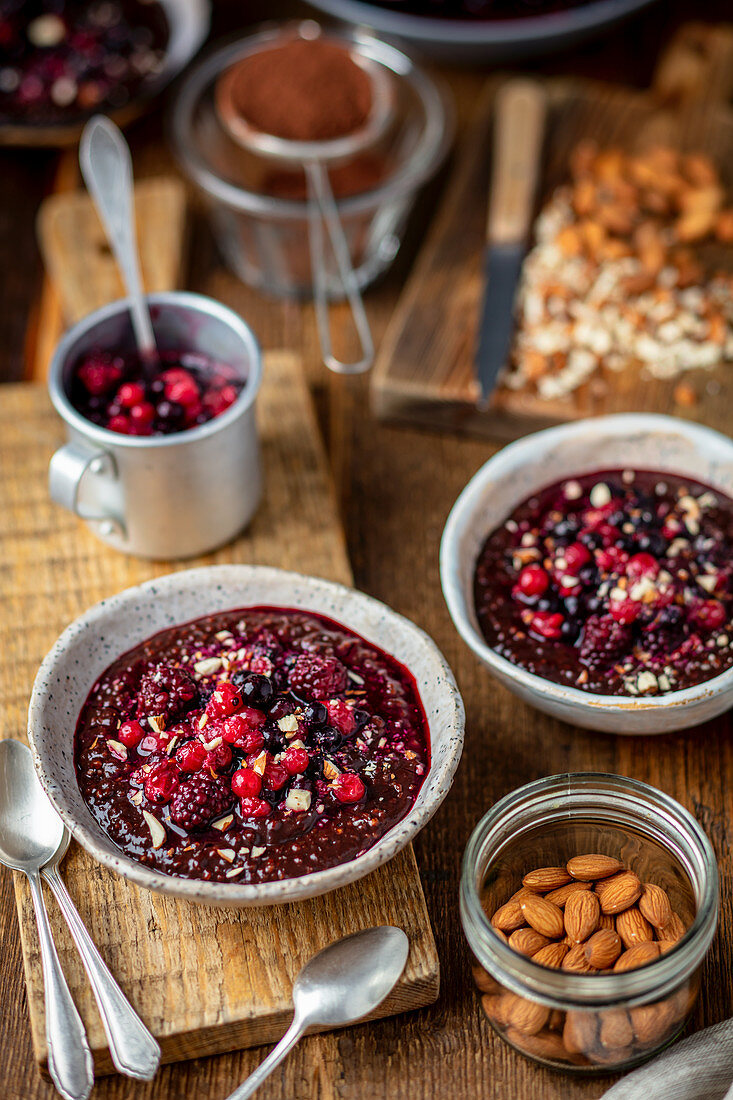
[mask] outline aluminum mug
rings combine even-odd
[[[80,517],[100,540],[125,553],[152,559],[178,559],[203,554],[231,540],[251,519],[261,499],[262,477],[255,414],[255,401],[262,378],[261,350],[252,331],[236,313],[212,299],[186,292],[166,292],[147,296],[158,349],[201,353],[233,367],[245,381],[237,400],[220,415],[198,427],[167,435],[147,437],[121,435],[90,422],[73,407],[68,396],[72,371],[83,355],[101,349],[124,353],[135,348],[127,300],[115,301],[84,318],[63,337],[53,356],[49,377],[50,398],[66,425],[68,442],[52,456],[49,473],[50,497]]]

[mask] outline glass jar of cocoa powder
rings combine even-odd
[[[265,29],[217,49],[190,71],[180,88],[171,119],[174,150],[185,174],[193,181],[204,202],[214,234],[227,264],[244,282],[279,296],[311,296],[312,282],[305,175],[297,166],[283,167],[240,146],[222,123],[216,104],[222,75],[248,60],[308,34],[313,22],[272,24]],[[318,41],[345,49],[379,72],[389,84],[391,99],[390,121],[374,143],[329,168],[329,177],[359,287],[363,289],[388,268],[400,248],[408,217],[419,189],[436,173],[450,146],[453,130],[452,106],[445,92],[402,51],[360,30],[321,30]],[[325,258],[327,293],[333,299],[343,292],[330,247]],[[331,130],[315,127],[311,115],[292,119],[297,138],[328,135]],[[274,106],[262,118],[274,116]]]
[[[578,772],[544,778],[506,795],[478,823],[465,849],[460,890],[461,919],[473,957],[473,973],[485,1016],[500,1036],[519,1052],[549,1067],[576,1073],[613,1072],[629,1068],[653,1055],[680,1035],[698,996],[701,970],[718,922],[718,867],[710,842],[696,820],[674,800],[649,785],[622,776]],[[577,932],[570,920],[569,895],[584,891],[596,895],[586,907],[597,915],[586,931]],[[601,960],[592,939],[611,953]],[[664,900],[665,916],[654,915],[660,899]],[[639,954],[636,937],[647,942]]]

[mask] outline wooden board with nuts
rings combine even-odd
[[[588,976],[632,971],[653,962],[679,942],[689,926],[673,909],[667,891],[655,883],[642,881],[636,873],[614,857],[598,853],[583,853],[569,859],[565,865],[539,867],[524,874],[521,887],[489,916],[493,931],[514,951],[542,967]],[[487,1017],[517,1049],[537,1059],[551,1063],[618,1068],[642,1058],[649,1048],[660,1044],[681,1028],[696,992],[695,982],[684,982],[669,996],[627,1009],[618,1007],[561,1010],[503,988],[482,966],[475,965],[472,971]]]

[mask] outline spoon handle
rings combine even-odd
[[[289,1029],[260,1066],[239,1086],[225,1100],[245,1100],[254,1093],[277,1066],[294,1047],[302,1035],[308,1023],[296,1014]]]
[[[55,868],[43,868],[41,873],[51,888],[62,912],[81,958],[96,1000],[114,1064],[119,1072],[136,1079],[149,1080],[155,1075],[160,1061],[161,1053],[159,1046],[125,996],[109,970],[86,928],[62,879]]]
[[[62,971],[50,929],[38,872],[31,872],[28,876],[38,929],[44,982],[49,1073],[59,1093],[67,1100],[86,1100],[94,1085],[93,1062],[82,1021],[75,1006]]]
[[[131,316],[137,344],[142,356],[155,356],[156,347],[150,316],[143,294],[136,241],[133,195],[133,176],[130,150],[119,128],[108,118],[97,115],[88,122],[82,134],[79,156],[82,173],[106,232],[107,237],[121,271],[131,303]]]

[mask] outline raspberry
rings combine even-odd
[[[225,681],[218,684],[206,706],[206,712],[210,717],[215,719],[230,716],[242,708],[242,700],[238,690],[232,683]]]
[[[359,776],[353,773],[343,772],[336,779],[332,785],[332,789],[339,802],[347,804],[356,803],[364,796],[365,790],[365,785]]]
[[[196,700],[198,693],[196,684],[184,670],[169,665],[159,664],[153,670],[148,672],[142,677],[138,694],[137,717],[158,716],[162,715],[167,724],[184,714]]]
[[[117,415],[111,416],[106,426],[111,431],[121,434],[130,434],[131,424],[130,420],[124,415],[119,414]]]
[[[609,604],[610,615],[619,623],[624,625],[633,623],[639,616],[642,606],[639,602],[627,598],[619,601],[611,600]]]
[[[97,358],[91,357],[82,364],[78,371],[78,377],[89,393],[95,396],[106,394],[118,383],[122,375],[121,367],[101,357]]]
[[[557,612],[537,611],[532,616],[530,623],[530,629],[541,637],[548,639],[555,640],[561,638],[561,630],[563,622],[563,615]]]
[[[232,805],[232,794],[228,784],[220,778],[212,778],[206,771],[192,776],[181,782],[171,802],[170,811],[171,820],[180,827],[188,831],[204,827],[212,820],[220,816]]]
[[[145,735],[143,728],[140,723],[134,720],[130,720],[122,723],[118,731],[118,740],[128,748],[135,748],[138,746]]]
[[[259,795],[262,785],[262,779],[257,773],[248,768],[243,768],[235,771],[231,778],[231,787],[234,794],[240,798],[253,798]]]
[[[545,592],[549,584],[549,576],[543,567],[536,564],[525,566],[521,571],[513,591],[513,595],[522,595],[526,597],[539,597]]]
[[[617,572],[621,570],[628,560],[629,554],[622,549],[612,545],[604,549],[600,549],[595,552],[596,565],[604,572]]]
[[[626,573],[631,583],[636,583],[644,577],[656,578],[660,571],[660,564],[652,555],[645,552],[640,552],[633,555],[628,561],[626,565]]]
[[[322,699],[337,695],[346,689],[348,682],[347,668],[336,658],[313,654],[299,656],[289,671],[288,682],[292,691],[301,698],[308,700]]]
[[[575,542],[566,547],[560,552],[567,564],[567,571],[572,575],[576,576],[579,570],[591,560],[591,555],[587,548],[580,542]]]
[[[270,806],[268,802],[256,797],[246,797],[241,799],[240,804],[240,810],[243,817],[262,818],[268,816],[270,812]]]
[[[338,729],[343,736],[347,736],[353,732],[356,726],[356,721],[353,708],[343,699],[335,699],[330,701],[326,704],[329,718],[331,724]]]
[[[632,637],[629,627],[619,622],[609,615],[591,615],[585,623],[580,640],[580,661],[587,666],[599,668],[610,667],[621,657],[631,651]]]
[[[167,803],[171,798],[178,787],[179,781],[178,769],[172,761],[165,759],[153,766],[146,776],[144,782],[145,797],[152,803],[159,805]]]
[[[304,773],[309,765],[309,756],[307,751],[301,748],[291,747],[285,753],[282,762],[290,775],[295,775]]]
[[[207,752],[199,740],[195,739],[186,743],[179,748],[176,753],[176,760],[181,770],[187,773],[193,773],[201,770],[207,757]]]

